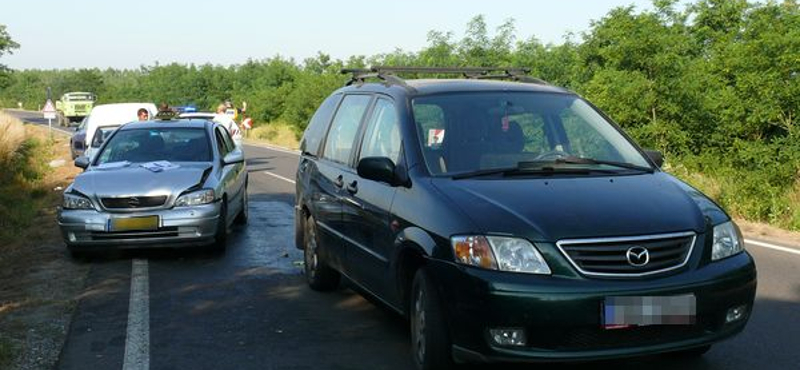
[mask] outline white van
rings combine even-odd
[[[98,105],[93,108],[86,123],[86,137],[85,141],[86,145],[86,150],[84,154],[91,159],[93,154],[101,145],[106,137],[117,128],[126,123],[138,120],[137,113],[139,109],[143,108],[149,111],[149,117],[154,117],[157,112],[157,108],[155,104],[151,103],[117,103],[115,104],[108,104]]]

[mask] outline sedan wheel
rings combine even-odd
[[[227,219],[227,204],[223,199],[220,209],[220,214],[218,218],[217,231],[214,240],[213,249],[220,251],[224,251],[227,246],[227,234],[228,230]]]
[[[315,221],[312,215],[305,220],[304,231],[304,268],[307,281],[309,286],[314,290],[323,291],[332,290],[338,286],[340,278],[339,272],[330,267],[324,260],[320,254],[319,243]]]
[[[239,225],[246,225],[248,221],[249,213],[249,197],[247,191],[247,187],[245,187],[243,196],[242,197],[242,201],[241,210],[234,221]]]

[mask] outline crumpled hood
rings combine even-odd
[[[179,164],[179,167],[158,172],[153,172],[136,164],[121,168],[107,169],[92,168],[75,178],[72,189],[88,196],[103,197],[149,196],[160,195],[176,195],[196,185],[202,181],[205,170],[212,166],[208,163],[192,163],[190,164]]]
[[[496,232],[522,236],[541,241],[556,241],[561,239],[654,234],[692,230],[699,233],[705,229],[705,217],[711,218],[714,223],[728,216],[699,192],[691,192],[689,187],[666,174],[657,172],[653,174],[605,177],[474,179],[454,180],[443,178],[433,180],[433,184],[455,204],[480,228],[477,232]]]

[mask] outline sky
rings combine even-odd
[[[183,63],[228,65],[280,55],[300,61],[321,51],[342,60],[352,55],[372,55],[396,50],[417,51],[427,45],[427,33],[431,30],[452,32],[457,40],[463,36],[467,22],[476,15],[484,15],[491,35],[496,27],[509,18],[515,19],[518,39],[536,38],[545,43],[561,44],[568,33],[579,34],[589,29],[591,21],[600,19],[615,7],[633,5],[639,10],[652,9],[651,0],[416,0],[374,1],[358,0],[316,1],[293,0],[275,1],[141,0],[126,1],[108,0],[3,0],[0,22],[21,48],[0,58],[0,63],[14,69],[89,68],[137,68],[144,65]]]

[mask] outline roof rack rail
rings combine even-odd
[[[404,86],[408,86],[403,79],[394,74],[399,73],[449,74],[458,74],[468,79],[495,79],[499,80],[506,79],[521,82],[548,85],[546,81],[526,75],[530,72],[530,68],[520,67],[407,67],[375,66],[375,67],[356,69],[342,69],[341,74],[352,74],[351,78],[346,84],[347,86],[357,83],[364,83],[367,78],[377,78],[382,80],[387,84],[396,84]]]
[[[355,68],[351,69],[341,69],[340,74],[352,74],[351,79],[345,84],[348,86],[357,83],[364,83],[367,78],[377,78],[383,80],[387,84],[395,84],[405,86],[407,85],[404,80],[392,74],[383,74],[371,68],[367,69],[362,69]]]

